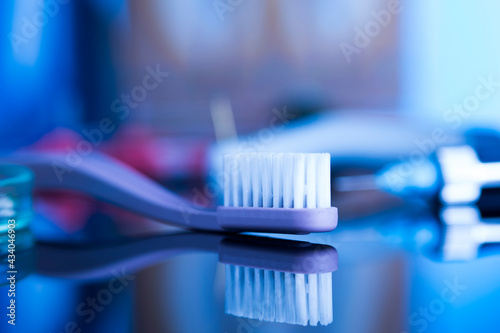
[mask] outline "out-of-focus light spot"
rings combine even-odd
[[[33,66],[36,62],[40,52],[41,42],[43,30],[43,26],[38,26],[34,20],[35,17],[44,17],[48,19],[47,15],[43,10],[43,1],[41,4],[35,0],[19,0],[15,2],[12,18],[13,16],[12,30],[9,34],[9,38],[11,42],[14,59],[21,64],[29,66]]]

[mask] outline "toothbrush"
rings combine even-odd
[[[300,154],[258,153],[226,155],[224,159],[225,191],[225,204],[214,209],[200,208],[160,186],[124,164],[95,152],[88,156],[80,158],[77,162],[68,164],[67,155],[46,153],[26,153],[12,156],[6,160],[28,166],[35,172],[35,187],[47,189],[67,189],[80,191],[148,217],[180,227],[198,230],[236,232],[258,232],[304,234],[331,231],[337,226],[337,208],[330,206],[330,154]]]
[[[334,247],[326,245],[297,241],[242,235],[227,235],[204,233],[186,233],[151,237],[137,240],[128,240],[121,244],[86,247],[71,245],[41,243],[37,244],[37,272],[42,275],[70,279],[84,280],[109,278],[114,270],[122,271],[125,266],[127,274],[166,260],[180,253],[196,251],[219,253],[219,262],[225,264],[225,313],[236,316],[266,321],[303,325],[326,325],[333,322],[332,273],[338,269],[338,254]]]
[[[225,269],[226,280],[225,307],[226,314],[264,321],[302,325],[328,325],[333,321],[332,274],[338,267],[338,257],[335,249],[326,245],[312,244],[302,242],[278,241],[268,243],[265,248],[258,244],[259,240],[251,240],[247,241],[233,238],[224,240],[222,244],[232,250],[220,252],[220,261],[226,264]]]

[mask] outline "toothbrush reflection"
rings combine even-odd
[[[89,247],[71,244],[39,243],[37,247],[37,273],[47,276],[81,280],[107,278],[112,276],[111,271],[125,268],[131,272],[138,271],[181,254],[192,252],[208,252],[219,253],[219,259],[222,263],[254,268],[258,267],[283,272],[295,272],[303,274],[309,272],[332,272],[338,268],[338,258],[337,251],[332,246],[311,243],[254,236],[187,232],[187,233],[163,235],[140,239],[132,239],[115,243]]]
[[[332,272],[338,269],[338,258],[337,251],[331,246],[292,241],[278,240],[264,244],[259,240],[254,239],[250,240],[227,239],[222,242],[222,251],[220,257],[220,261],[226,264],[225,271],[226,282],[225,303],[225,309],[226,313],[234,316],[264,321],[302,325],[329,325],[333,320],[332,279]]]
[[[132,240],[102,247],[87,247],[41,243],[37,249],[37,272],[42,275],[61,278],[82,280],[95,279],[104,279],[112,276],[112,272],[124,270],[131,273],[162,262],[177,255],[195,251],[219,253],[219,261],[225,265],[226,272],[225,305],[226,313],[235,316],[275,322],[304,325],[330,324],[333,320],[332,279],[332,272],[338,269],[338,255],[336,249],[330,246],[312,243],[253,236],[194,233],[177,234],[151,237],[146,239]]]

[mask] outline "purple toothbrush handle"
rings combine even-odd
[[[33,170],[35,174],[35,187],[45,189],[67,189],[82,192],[137,213],[170,224],[188,228],[218,231],[222,231],[217,222],[216,211],[196,208],[188,201],[183,199],[126,165],[114,159],[98,153],[82,158],[79,164],[69,165],[64,154],[30,153],[15,155],[7,160],[25,165]]]

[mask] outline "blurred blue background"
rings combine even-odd
[[[331,109],[354,110],[386,110],[416,114],[432,124],[442,121],[446,110],[473,93],[480,77],[500,79],[498,60],[500,46],[495,35],[498,28],[498,3],[484,0],[481,4],[425,1],[411,2],[363,0],[346,3],[321,0],[304,3],[300,1],[235,1],[228,4],[223,1],[55,1],[9,1],[2,2],[0,57],[1,74],[0,93],[2,98],[0,139],[3,151],[32,143],[50,130],[61,126],[81,130],[105,117],[117,119],[112,107],[113,101],[140,84],[148,66],[159,66],[171,76],[146,96],[122,122],[140,124],[156,134],[215,137],[209,103],[220,92],[231,100],[238,134],[249,133],[265,126],[273,108],[287,105],[305,112]],[[494,94],[463,119],[466,126],[481,124],[498,127],[498,94]]]
[[[440,144],[473,143],[482,161],[499,161],[500,144],[500,2],[491,0],[481,2],[365,0],[346,1],[310,0],[213,0],[5,0],[0,3],[0,151],[2,155],[25,149],[69,152],[78,148],[82,138],[92,143],[92,148],[117,158],[185,196],[193,199],[218,167],[218,157],[242,138],[265,135],[270,128],[273,140],[261,142],[257,150],[304,151],[331,151],[333,177],[373,173],[389,163],[405,161],[416,151],[430,155]],[[443,262],[435,253],[442,251],[448,225],[442,221],[440,206],[404,201],[399,196],[362,191],[333,195],[334,204],[340,208],[341,223],[334,233],[304,239],[337,247],[342,267],[334,275],[334,324],[315,331],[360,332],[420,332],[467,331],[498,332],[499,326],[494,316],[500,299],[498,255],[456,263]],[[223,274],[214,254],[184,256],[139,272],[134,283],[85,331],[112,331],[233,332],[241,327],[239,319],[223,315]],[[167,228],[84,197],[42,193],[34,204],[38,214],[31,227],[38,241],[108,241],[147,232],[165,232]],[[98,292],[108,281],[76,282],[34,274],[19,282],[19,321],[26,330],[37,332],[62,330],[69,319],[81,320],[73,311],[81,300]],[[440,296],[446,282],[458,278],[468,288],[434,320],[412,323],[411,316]],[[302,331],[306,328],[267,324],[249,329],[261,332]],[[495,219],[483,224],[498,224],[499,196],[493,196],[488,206]],[[475,233],[466,228],[462,239]],[[497,232],[478,232],[480,238]]]

